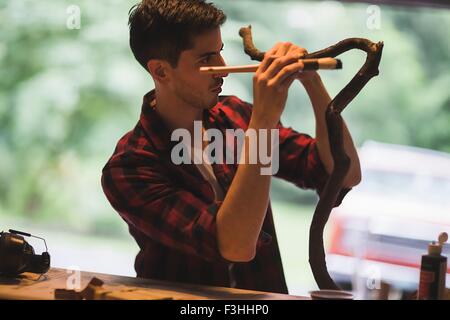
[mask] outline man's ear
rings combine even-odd
[[[156,59],[152,59],[147,62],[147,68],[154,80],[162,83],[166,83],[168,80],[168,66],[166,62],[161,60]]]

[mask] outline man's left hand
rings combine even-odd
[[[314,71],[308,70],[310,71],[305,71],[299,72],[297,79],[301,81],[304,86],[307,83],[316,81],[320,79],[320,77],[316,70],[312,70]],[[286,43],[281,43],[280,46],[284,49],[286,53],[296,53],[300,55],[305,55],[309,53],[306,49],[299,46],[293,44],[289,42],[284,42]]]

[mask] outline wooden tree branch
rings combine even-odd
[[[351,101],[355,98],[370,79],[380,74],[378,68],[382,56],[383,42],[374,43],[367,39],[361,38],[347,38],[330,47],[305,55],[300,59],[305,59],[329,57],[335,57],[349,50],[358,49],[367,52],[367,57],[365,63],[357,73],[329,104],[326,111],[326,121],[331,152],[334,162],[334,167],[321,194],[311,222],[309,242],[309,262],[316,282],[320,289],[340,289],[330,276],[326,264],[323,237],[323,232],[331,212],[335,206],[339,195],[342,191],[343,181],[347,174],[350,167],[351,161],[344,149],[343,138],[343,121],[340,114]],[[240,29],[239,34],[243,38],[244,50],[253,60],[262,61],[265,53],[257,49],[253,43],[251,25]]]

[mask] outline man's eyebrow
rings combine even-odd
[[[218,52],[210,51],[212,52],[209,52],[198,55],[198,59],[213,55],[218,54]],[[219,53],[222,49],[223,51],[224,46],[223,42],[221,48],[219,51]]]

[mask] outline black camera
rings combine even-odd
[[[42,238],[33,236],[27,233],[10,229],[9,232],[0,232],[0,275],[11,276],[16,276],[22,273],[27,272],[42,274],[46,273],[50,267],[50,257],[45,240]],[[46,248],[46,251],[39,255],[35,254],[33,247],[24,239],[24,236],[37,238],[43,240]]]

